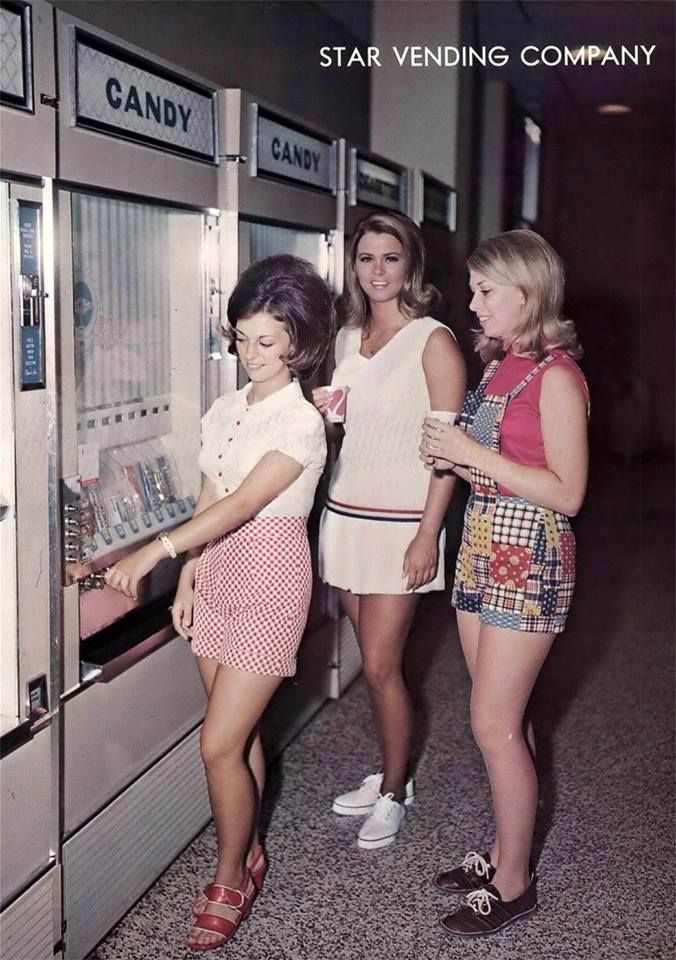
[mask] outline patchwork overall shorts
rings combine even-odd
[[[534,504],[518,496],[507,496],[499,493],[496,482],[478,470],[470,470],[472,491],[466,508],[461,545],[457,561],[452,603],[456,609],[478,614],[482,622],[512,630],[545,633],[559,633],[564,629],[575,587],[575,542],[568,518],[563,514]],[[469,392],[463,406],[460,423],[474,440],[499,453],[501,425],[507,406],[554,357],[548,356],[506,396],[490,395],[489,382],[498,365],[497,360],[489,364],[476,391]]]

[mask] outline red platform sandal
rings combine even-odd
[[[248,868],[258,893],[262,891],[264,881],[268,868],[267,858],[263,847],[259,846],[256,854],[248,864]]]
[[[248,917],[257,891],[250,872],[247,877],[246,890],[234,889],[220,884],[212,883],[205,888],[204,895],[206,902],[204,909],[195,920],[191,929],[209,934],[219,938],[211,942],[202,944],[187,942],[188,949],[199,951],[215,949],[229,942],[235,934],[241,922]]]
[[[247,858],[247,867],[258,893],[262,891],[264,881],[268,868],[267,858],[263,847],[259,845],[256,855],[251,859]],[[206,889],[197,896],[193,904],[192,911],[195,917],[199,917],[206,907],[207,902]]]

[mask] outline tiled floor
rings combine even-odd
[[[484,850],[492,836],[486,778],[467,723],[468,683],[448,602],[440,596],[426,600],[410,645],[410,678],[417,706],[418,730],[417,798],[397,843],[370,853],[355,847],[359,820],[331,815],[331,798],[377,768],[365,686],[359,680],[340,701],[329,704],[283,755],[271,773],[266,810],[270,868],[264,892],[234,941],[216,954],[235,960],[427,960],[469,957],[496,960],[664,960],[674,957],[673,879],[673,476],[666,466],[658,464],[642,469],[609,464],[597,473],[588,505],[577,522],[580,563],[579,591],[568,631],[558,640],[538,684],[534,706],[538,734],[541,798],[537,837],[540,911],[498,936],[470,943],[446,939],[437,919],[453,902],[430,885],[434,872],[470,849]],[[194,842],[91,956],[101,960],[185,959],[190,897],[210,875],[216,846],[211,826]]]

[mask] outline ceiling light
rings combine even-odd
[[[622,115],[630,113],[632,109],[629,105],[617,103],[603,103],[596,108],[598,112],[605,115]]]

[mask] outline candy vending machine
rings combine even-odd
[[[448,326],[452,326],[454,299],[458,301],[457,290],[454,291],[454,278],[463,273],[463,265],[460,261],[460,252],[456,250],[455,236],[457,227],[457,193],[454,188],[416,168],[412,173],[410,181],[411,215],[420,226],[426,248],[426,278],[436,286],[441,295],[441,302],[434,316]],[[458,326],[461,318],[455,319]]]
[[[344,164],[343,142],[330,132],[317,128],[239,89],[220,91],[219,106],[222,163],[220,169],[219,194],[223,217],[222,242],[229,251],[237,249],[237,257],[228,256],[224,286],[227,291],[233,287],[239,273],[254,261],[273,254],[290,253],[308,260],[337,294],[342,288],[343,262]],[[309,527],[315,586],[304,640],[300,647],[296,677],[284,681],[266,713],[262,730],[269,755],[282,747],[323,704],[330,694],[336,627],[329,590],[317,578],[317,551],[320,490],[316,508],[310,518]]]
[[[361,148],[351,147],[347,150],[347,170],[345,236],[348,244],[358,222],[371,213],[381,210],[409,214],[410,192],[410,171],[398,163]]]
[[[199,733],[205,697],[189,645],[172,630],[170,607],[181,561],[167,558],[142,582],[137,601],[129,600],[103,583],[104,570],[136,547],[189,518],[199,491],[200,419],[208,403],[212,366],[220,364],[220,268],[216,91],[207,83],[57,10],[57,43],[61,100],[58,131],[59,165],[55,200],[58,218],[60,445],[62,561],[61,613],[63,678],[61,697],[63,749],[62,830],[66,959],[78,960],[87,953],[210,818],[199,750]]]

